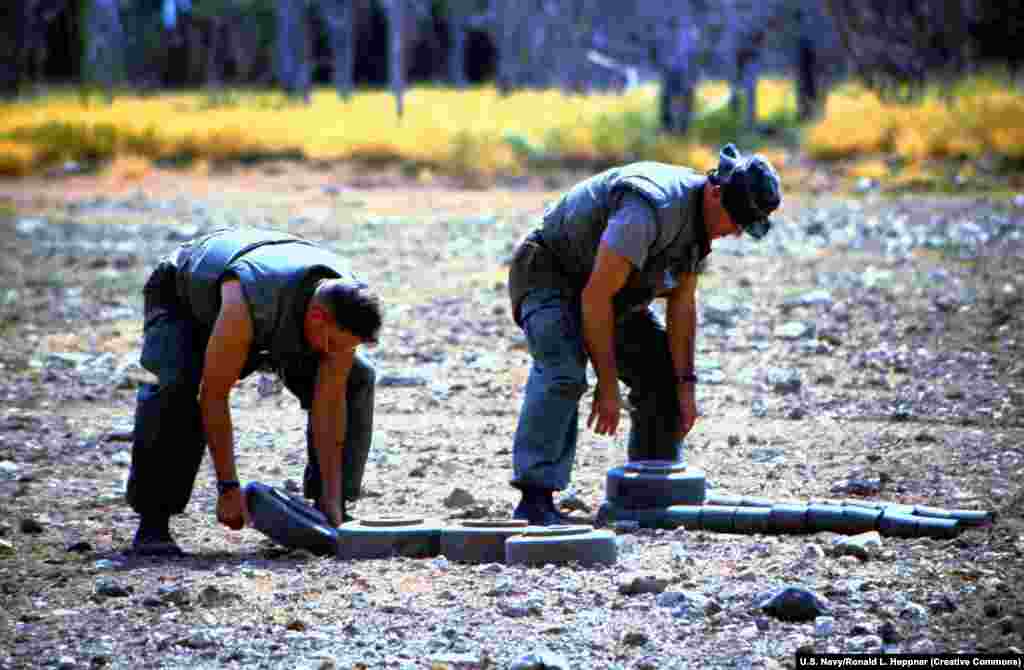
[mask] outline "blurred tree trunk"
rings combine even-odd
[[[389,78],[392,91],[396,101],[396,110],[399,120],[403,117],[404,110],[405,74],[403,55],[403,25],[406,0],[387,0],[387,11],[389,31]]]
[[[449,39],[448,60],[448,76],[449,82],[454,88],[463,89],[467,84],[465,57],[468,14],[470,10],[467,0],[448,0],[447,4],[448,12]]]
[[[277,30],[276,50],[277,54],[277,79],[289,97],[301,97],[308,105],[310,101],[311,85],[311,74],[308,54],[309,48],[308,32],[303,0],[278,0],[275,7]]]
[[[663,129],[676,134],[685,134],[690,125],[694,111],[697,75],[694,59],[696,52],[696,30],[691,18],[682,13],[678,13],[668,20],[669,25],[666,42],[657,51],[665,55],[659,58],[661,74],[660,115]]]
[[[797,105],[798,117],[800,121],[806,121],[813,117],[816,112],[818,104],[818,97],[816,51],[813,39],[802,31],[797,43]]]
[[[106,92],[108,103],[113,100],[115,83],[121,81],[124,70],[124,36],[119,13],[119,3],[115,0],[90,0],[85,27],[86,55],[85,60],[90,80],[98,83]]]
[[[355,36],[354,32],[355,10],[353,0],[320,0],[318,6],[327,28],[332,51],[333,67],[333,82],[338,95],[343,100],[349,100],[354,88]]]
[[[17,96],[24,73],[25,39],[27,28],[27,0],[9,0],[0,6],[0,52],[9,55],[0,59],[0,97],[11,98]]]

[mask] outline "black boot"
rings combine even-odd
[[[348,511],[348,506],[350,502],[343,499],[341,504],[342,522],[343,523],[351,522],[357,520]],[[313,507],[319,512],[323,513],[319,498],[313,498]]]
[[[534,487],[521,487],[522,497],[513,513],[513,519],[526,520],[529,524],[541,526],[562,525],[558,515],[554,509],[552,498],[553,491]]]
[[[555,503],[552,496],[548,496],[546,502],[549,509],[549,513],[557,520],[555,524],[562,525],[589,525],[589,521],[580,518],[574,517],[561,511]]]
[[[144,516],[140,520],[139,526],[132,542],[131,553],[138,556],[173,557],[183,556],[184,553],[171,536],[169,528],[169,517],[162,516],[158,517]]]

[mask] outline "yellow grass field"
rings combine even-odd
[[[75,93],[54,94],[39,100],[0,105],[0,175],[26,175],[63,160],[103,160],[130,157],[148,161],[175,158],[214,162],[286,154],[319,161],[359,160],[404,162],[477,178],[520,173],[533,161],[597,164],[646,159],[683,163],[703,170],[713,165],[718,147],[693,139],[697,136],[675,137],[657,133],[657,88],[651,84],[625,94],[572,95],[553,90],[520,92],[503,97],[491,86],[460,91],[418,86],[406,92],[404,118],[398,118],[393,97],[385,91],[360,92],[344,103],[330,88],[315,91],[310,105],[294,103],[273,92],[231,91],[213,95],[203,92],[117,97],[112,105],[83,101]],[[1018,161],[1024,159],[1024,94],[993,79],[978,79],[947,100],[934,93],[913,104],[887,103],[855,84],[842,85],[829,95],[822,117],[802,130],[802,150],[816,160],[863,159],[869,164],[856,170],[882,175],[878,155],[896,156],[907,163],[946,158],[967,159],[993,154]],[[796,102],[791,81],[767,78],[760,83],[758,118],[763,122],[792,117]],[[696,125],[723,110],[729,88],[724,82],[706,82],[699,87]],[[783,163],[787,152],[769,149]]]

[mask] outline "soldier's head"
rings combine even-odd
[[[353,349],[360,344],[375,344],[377,340],[382,318],[379,298],[363,285],[337,279],[330,279],[319,282],[307,309],[304,327],[307,340],[315,351],[325,354]]]
[[[769,232],[773,224],[769,217],[781,204],[781,182],[778,174],[767,158],[759,154],[744,157],[731,142],[721,149],[719,166],[709,173],[709,181],[713,187],[719,187],[722,205],[732,221],[740,230],[759,240]]]

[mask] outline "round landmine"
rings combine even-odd
[[[899,512],[892,511],[887,508],[878,520],[878,529],[881,535],[909,538],[918,537],[918,520],[925,517],[917,517]]]
[[[952,518],[948,519],[944,519],[927,517],[919,517],[917,521],[917,533],[918,537],[928,537],[938,539],[950,539],[956,537],[962,529],[960,521]]]
[[[529,527],[522,533],[509,538],[506,542],[505,551],[506,563],[530,565],[577,563],[584,565],[604,564],[611,565],[617,561],[617,546],[614,533],[607,530],[596,530],[589,526],[566,525],[568,526]]]
[[[842,508],[843,512],[842,530],[835,531],[851,535],[877,530],[878,525],[878,521],[882,514],[882,510],[874,508],[861,507],[844,505]]]
[[[666,508],[636,509],[623,508],[613,503],[605,501],[598,510],[596,526],[609,526],[619,521],[634,522],[643,528],[672,530],[682,527],[689,529],[700,529],[700,506],[679,505]]]
[[[399,556],[415,558],[427,558],[437,556],[440,552],[441,533],[442,525],[440,521],[418,517],[390,516],[380,516],[360,519],[345,523],[339,526],[337,534],[337,556],[341,559],[372,559]]]
[[[807,531],[807,505],[784,503],[775,505],[771,508],[770,521],[770,531],[778,533],[802,533]]]
[[[259,482],[250,482],[244,489],[250,524],[257,530],[284,547],[304,549],[319,555],[334,554],[337,550],[337,531],[333,528],[324,514],[299,499]]]
[[[665,508],[674,505],[699,505],[704,502],[706,482],[704,471],[688,466],[684,462],[662,461],[633,461],[622,466],[610,469],[607,476],[607,499],[620,507],[636,509]]]
[[[702,508],[700,519],[700,525],[703,530],[718,532],[730,533],[734,531],[734,518],[737,508],[734,506],[706,505]]]
[[[843,506],[815,503],[807,506],[807,526],[809,531],[813,533],[827,531],[842,533],[847,533]]]
[[[451,560],[466,563],[505,563],[505,542],[511,536],[522,533],[529,526],[525,520],[508,519],[494,520],[453,520],[441,530],[440,553]]]
[[[913,515],[932,518],[955,519],[959,521],[961,526],[978,526],[987,524],[993,522],[993,516],[991,512],[978,510],[961,510],[957,509],[949,510],[919,505],[914,507]]]
[[[735,514],[733,518],[734,532],[745,534],[762,534],[769,533],[771,529],[771,511],[770,507],[757,506],[741,507],[736,508]]]

